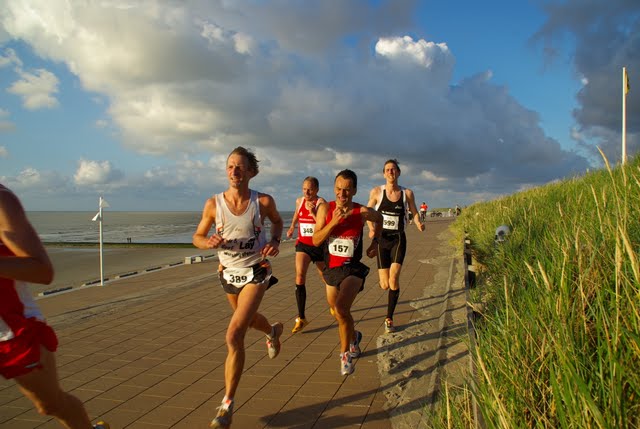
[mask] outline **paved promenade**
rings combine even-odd
[[[453,250],[448,219],[429,220],[426,232],[420,233],[412,224],[408,229],[408,251],[401,278],[401,293],[394,320],[399,332],[386,334],[383,327],[388,295],[379,288],[375,260],[363,258],[372,270],[352,309],[357,329],[363,332],[362,356],[355,360],[355,373],[344,378],[339,372],[337,324],[328,311],[324,288],[311,266],[307,283],[307,319],[311,322],[302,333],[290,334],[296,315],[293,246],[284,244],[281,255],[271,260],[279,283],[267,291],[260,310],[273,323],[280,320],[285,326],[280,356],[272,360],[267,357],[264,334],[250,330],[246,338],[247,358],[236,401],[232,428],[336,428],[397,429],[430,427],[423,411],[434,402],[437,387],[444,378],[457,384],[468,363],[466,348],[459,337],[465,334],[466,316],[462,256]],[[206,428],[224,394],[225,331],[231,311],[214,273],[217,262],[210,258],[202,263],[174,267],[116,281],[107,285],[83,288],[37,300],[59,337],[58,362],[61,384],[84,402],[93,420],[104,419],[115,429]],[[12,383],[0,378],[0,429],[57,428],[55,421],[37,414]]]

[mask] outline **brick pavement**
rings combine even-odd
[[[444,233],[450,223],[447,219],[427,223],[427,233],[420,234],[412,225],[408,230],[408,251],[402,273],[401,294],[395,317],[399,334],[385,334],[383,327],[387,298],[377,285],[376,261],[364,258],[372,268],[363,291],[355,301],[353,311],[357,329],[363,332],[362,356],[355,360],[356,372],[346,378],[339,374],[337,324],[328,311],[324,290],[315,271],[310,269],[307,279],[307,319],[311,322],[301,334],[290,334],[296,312],[292,247],[273,260],[274,273],[281,281],[266,293],[260,310],[271,322],[280,321],[285,324],[281,354],[274,360],[268,358],[263,334],[250,330],[246,339],[247,359],[237,395],[233,423],[233,428],[324,428],[360,427],[367,429],[385,429],[420,426],[420,416],[440,377],[435,374],[444,357],[435,348],[442,348],[442,335],[450,327],[446,293],[425,294],[426,290],[448,288],[453,273],[461,270],[461,258],[451,257],[451,246]],[[209,260],[199,264],[179,266],[113,282],[104,287],[85,288],[40,299],[38,303],[58,334],[61,343],[57,355],[61,384],[84,402],[92,419],[109,421],[113,429],[205,428],[224,394],[225,331],[231,311],[213,273],[216,262]],[[23,398],[13,383],[0,378],[0,429],[57,428],[56,422],[35,412],[30,402]],[[417,342],[434,350],[414,354],[405,364],[386,357]],[[421,386],[411,399],[399,401],[394,392],[403,390],[404,377],[414,378]],[[437,277],[443,270],[450,273],[447,279]],[[407,420],[408,415],[417,415],[419,419]],[[399,376],[389,378],[386,372]]]

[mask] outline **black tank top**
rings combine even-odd
[[[391,202],[386,195],[386,189],[382,188],[382,198],[380,203],[376,209],[383,215],[383,224],[382,235],[392,235],[402,233],[405,228],[405,216],[404,195],[400,199],[396,202]],[[400,190],[404,194],[404,188]]]

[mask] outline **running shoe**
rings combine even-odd
[[[394,327],[393,320],[389,318],[386,318],[384,323],[385,325],[385,332],[388,333],[392,333],[396,331],[396,328]]]
[[[110,429],[110,425],[107,423],[103,421],[100,421],[93,425],[93,429]]]
[[[283,332],[283,324],[279,322],[272,325],[272,335],[266,335],[266,342],[269,358],[273,359],[279,354],[281,346],[280,337]]]
[[[340,360],[341,361],[340,366],[341,375],[345,376],[353,373],[354,371],[354,367],[353,365],[351,356],[349,352],[343,352],[345,353],[341,353]]]
[[[295,320],[295,324],[293,330],[292,328],[292,333],[296,333],[302,331],[304,328],[309,322],[304,318],[297,317]]]
[[[361,353],[361,350],[359,345],[362,339],[362,333],[358,330],[354,331],[355,339],[353,342],[349,344],[349,351],[350,357],[355,358],[359,357]]]
[[[218,412],[216,417],[213,419],[209,425],[210,428],[228,429],[231,425],[232,418],[233,404],[233,400],[226,400],[217,408]]]

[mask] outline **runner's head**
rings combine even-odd
[[[401,170],[399,166],[399,162],[395,159],[390,159],[385,162],[383,169],[383,175],[387,180],[392,182],[397,180],[401,173]]]
[[[249,180],[257,175],[259,171],[258,161],[254,153],[247,149],[239,146],[231,152],[227,159],[226,169],[228,178],[232,187],[238,187],[242,184],[248,184]]]
[[[346,169],[339,172],[336,176],[334,184],[334,189],[336,197],[336,205],[340,207],[344,207],[349,205],[357,191],[357,177],[356,173],[348,169]]]
[[[306,201],[312,201],[317,198],[317,194],[319,190],[319,182],[317,178],[309,176],[304,179],[303,183],[302,188],[303,195]]]

